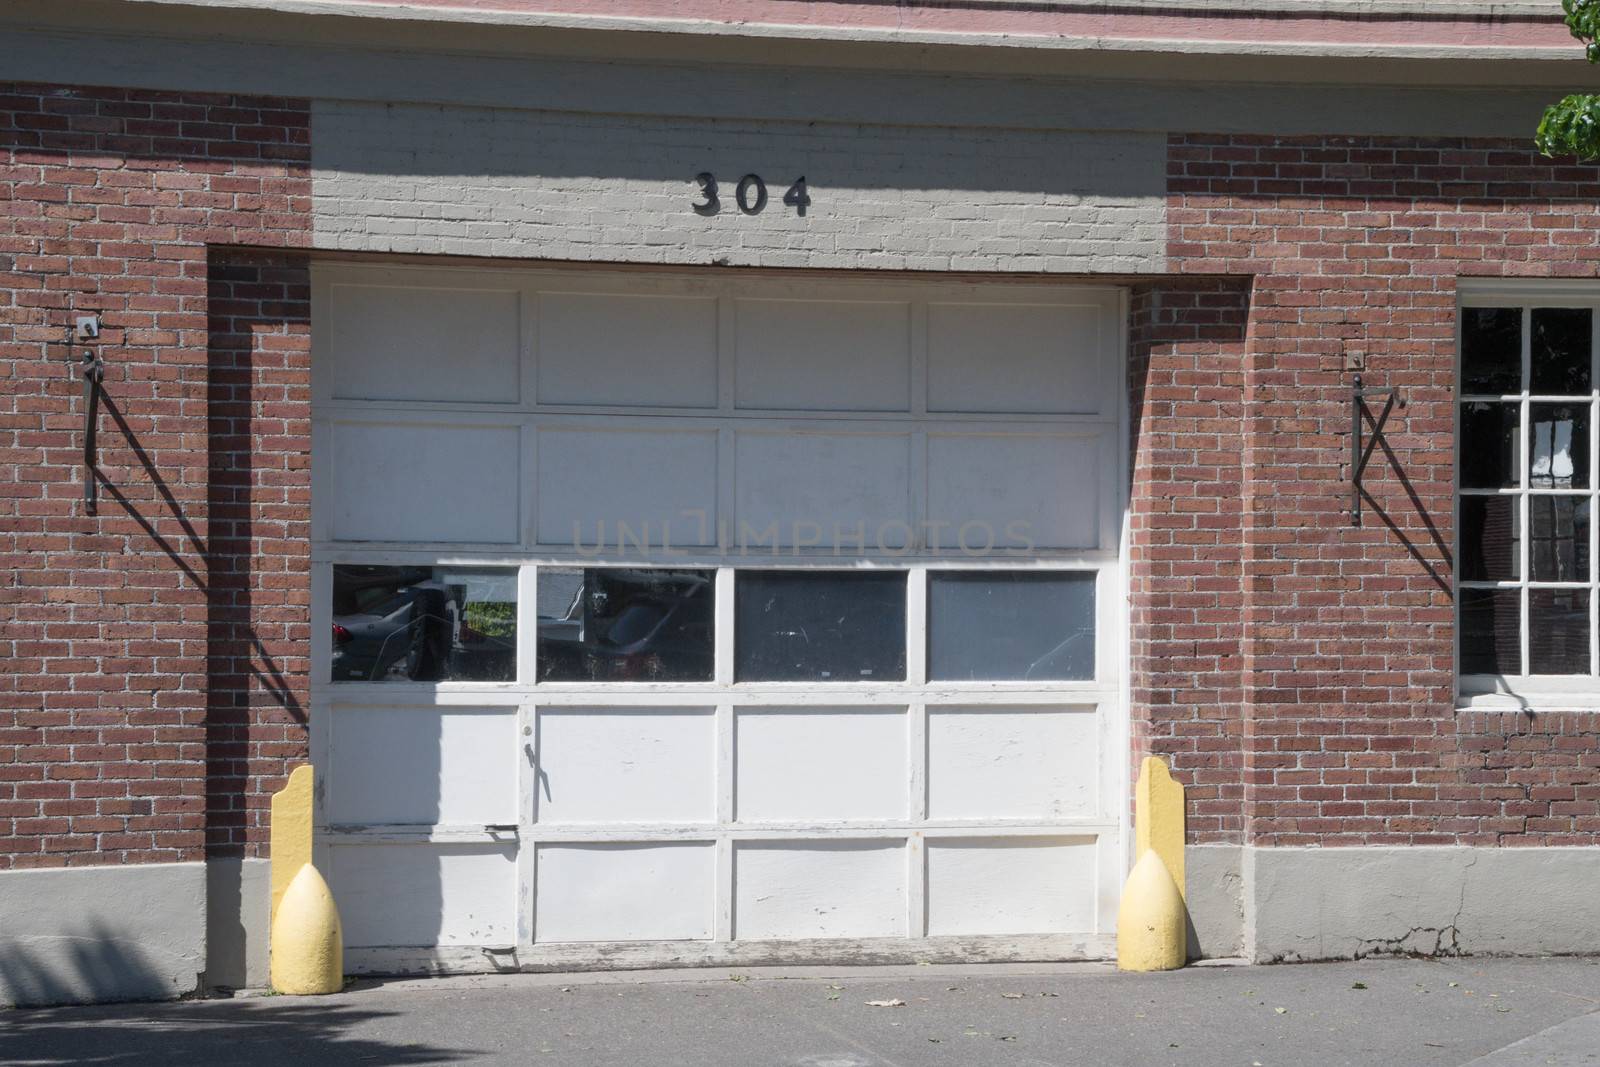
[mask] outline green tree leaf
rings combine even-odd
[[[1546,156],[1573,155],[1582,160],[1591,160],[1600,157],[1600,96],[1593,94],[1571,94],[1547,108],[1536,132],[1535,144]],[[1592,63],[1600,62],[1600,0],[1562,0],[1565,22],[1573,36],[1585,44],[1587,59]]]
[[[1600,36],[1600,0],[1563,0],[1562,4],[1565,15],[1565,22],[1574,37],[1585,43],[1587,59],[1591,62],[1600,62],[1600,44],[1596,44]]]

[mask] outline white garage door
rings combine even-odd
[[[318,857],[340,904],[353,971],[821,960],[1071,958],[1107,953],[1124,862],[1120,831],[1127,793],[1123,669],[1121,301],[1118,292],[1067,287],[706,274],[432,270],[326,265],[314,276],[314,759],[320,771]]]

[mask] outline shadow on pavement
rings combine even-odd
[[[412,1041],[389,1042],[369,1036],[346,1036],[349,1029],[403,1013],[286,999],[264,998],[243,1001],[171,1003],[140,1006],[21,1009],[0,1012],[0,1062],[44,1067],[48,1065],[219,1064],[243,1067],[306,1063],[393,1065],[460,1062],[473,1054]]]

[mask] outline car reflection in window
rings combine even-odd
[[[595,568],[591,569],[543,569],[539,574],[538,674],[540,681],[710,681],[713,671],[713,570]]]
[[[469,570],[454,568],[349,565],[334,567],[332,679],[336,681],[513,681],[516,667],[516,573],[513,569]]]

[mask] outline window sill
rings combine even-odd
[[[1539,710],[1550,711],[1600,709],[1600,677],[1547,677],[1511,679],[1479,676],[1460,679],[1456,704],[1458,710],[1486,711]]]

